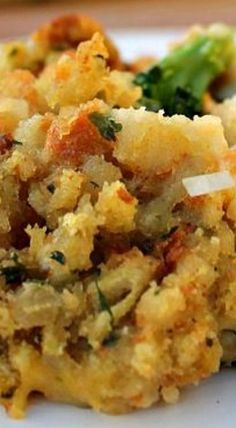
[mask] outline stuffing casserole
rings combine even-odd
[[[114,414],[147,407],[161,400],[171,404],[178,400],[180,390],[187,385],[194,384],[218,371],[222,362],[229,364],[236,358],[236,265],[235,242],[236,220],[236,152],[234,148],[236,133],[236,97],[219,102],[216,92],[234,78],[235,47],[231,30],[226,27],[194,28],[186,39],[174,46],[167,57],[144,70],[142,61],[128,65],[123,63],[115,47],[97,23],[86,17],[66,16],[44,26],[27,39],[10,42],[0,45],[0,361],[0,400],[12,417],[19,418],[24,416],[30,394],[35,391],[42,393],[47,399],[71,403]]]

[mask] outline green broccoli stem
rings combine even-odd
[[[143,97],[140,103],[155,111],[162,107],[167,115],[171,115],[177,113],[181,113],[193,118],[195,114],[201,114],[203,97],[204,93],[215,78],[219,76],[225,70],[232,60],[235,48],[233,38],[233,33],[231,29],[222,25],[211,26],[208,30],[197,35],[174,49],[168,56],[145,72],[137,75],[135,81],[136,84],[141,86],[143,90]]]

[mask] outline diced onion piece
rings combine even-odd
[[[212,192],[219,191],[226,189],[231,188],[235,186],[235,181],[229,171],[216,172],[216,173],[200,175],[186,178],[183,179],[182,182],[189,195],[192,197],[207,194]]]

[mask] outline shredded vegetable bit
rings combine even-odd
[[[217,191],[220,191],[226,189],[231,188],[235,186],[235,180],[232,176],[229,171],[222,171],[214,173],[201,175],[185,178],[182,181],[183,184],[189,195],[192,197],[198,196],[206,194]]]

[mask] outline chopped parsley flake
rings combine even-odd
[[[119,339],[119,337],[118,336],[113,333],[115,332],[111,332],[107,338],[105,338],[102,344],[104,345],[102,346],[105,346],[109,348],[114,347],[117,343]]]
[[[51,253],[50,258],[58,262],[59,264],[64,265],[66,263],[66,259],[64,254],[60,251],[55,251]]]
[[[116,136],[115,134],[120,131],[121,131],[122,127],[123,126],[119,123],[115,122],[115,120],[109,116],[102,114],[98,112],[94,112],[89,115],[89,118],[91,121],[97,128],[102,137],[110,141],[116,141]]]
[[[17,140],[13,139],[12,142],[12,144],[17,145],[23,145],[23,143]]]
[[[152,240],[148,238],[146,239],[142,242],[141,241],[140,248],[142,250],[143,254],[147,255],[152,253],[154,249],[155,242]]]
[[[0,134],[1,150],[1,154],[5,154],[6,152],[12,148],[12,145],[22,145],[23,143],[12,138],[11,134]]]
[[[9,266],[0,268],[0,275],[5,277],[6,283],[7,284],[11,284],[22,283],[22,282],[25,278],[26,271],[25,266],[19,263],[14,266]]]
[[[17,264],[18,262],[18,254],[14,252],[13,253],[12,252],[10,256],[13,261]]]
[[[113,319],[113,314],[111,310],[110,306],[105,295],[104,294],[101,290],[98,284],[98,282],[99,281],[95,280],[96,287],[98,295],[99,303],[101,312],[102,311],[107,311],[109,314],[111,318],[112,321]]]
[[[178,226],[174,226],[167,232],[162,234],[160,237],[161,240],[165,240],[171,237],[172,234],[178,230]]]
[[[50,183],[47,187],[48,191],[52,194],[55,192],[56,186],[55,187],[54,183]]]

